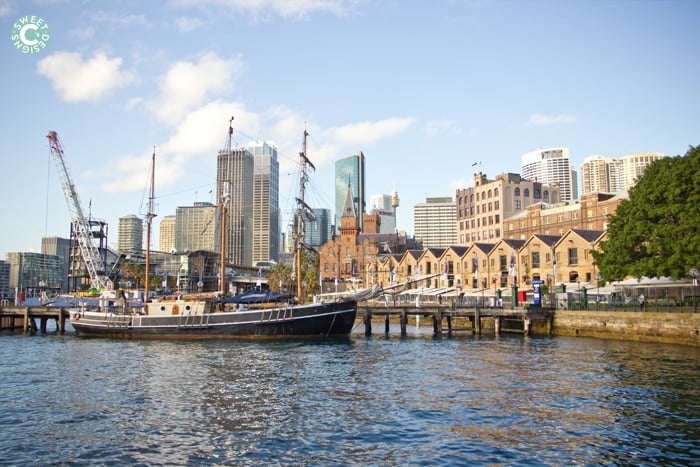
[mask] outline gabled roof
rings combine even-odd
[[[557,243],[562,237],[561,235],[536,234],[535,234],[530,238],[536,238],[538,239],[544,244],[551,247]]]
[[[473,246],[478,249],[482,252],[486,254],[487,254],[492,250],[495,245],[496,244],[488,243],[474,243]]]
[[[443,254],[446,249],[444,248],[427,248],[426,247],[425,252],[430,252],[434,257],[439,258]]]
[[[605,230],[591,230],[575,229],[571,229],[571,231],[590,243],[593,243],[598,240],[601,236],[605,234]]]
[[[450,249],[456,253],[459,257],[461,257],[468,251],[469,247],[463,246],[450,246],[445,250]]]
[[[519,250],[525,243],[526,241],[522,239],[502,239],[502,242],[506,244],[515,250]]]

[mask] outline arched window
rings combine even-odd
[[[523,192],[523,196],[525,197],[529,197],[529,189],[527,188],[525,188]]]
[[[514,196],[519,197],[520,195],[520,188],[516,187],[514,190]]]

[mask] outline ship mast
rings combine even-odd
[[[149,295],[150,283],[150,253],[151,231],[151,226],[153,218],[156,217],[153,206],[154,200],[155,163],[155,145],[154,147],[152,156],[151,171],[150,190],[148,204],[148,211],[146,215],[146,241],[145,264],[145,274],[144,289],[145,287],[144,303],[149,302],[150,294]],[[147,308],[146,308],[146,314],[148,313]]]
[[[225,273],[226,259],[226,219],[227,205],[230,199],[230,192],[229,181],[225,180],[222,183],[222,193],[220,211],[220,269],[219,273],[220,279],[220,292],[222,296],[226,294],[226,277]],[[228,138],[225,150],[230,161],[232,147],[231,143],[233,130],[232,125],[234,118],[233,115],[230,119],[228,134]]]
[[[304,130],[303,149],[300,153],[300,163],[301,167],[300,182],[300,191],[297,200],[297,206],[295,228],[296,226],[295,237],[295,259],[297,298],[298,302],[303,304],[302,271],[302,250],[304,246],[305,229],[304,212],[313,214],[310,208],[305,201],[305,186],[308,181],[307,168],[315,169],[315,167],[307,157],[307,140],[308,132]]]

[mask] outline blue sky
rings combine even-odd
[[[45,137],[49,130],[57,131],[66,151],[66,160],[86,211],[109,223],[110,243],[116,246],[119,216],[145,213],[150,155],[156,146],[156,238],[158,219],[196,201],[214,201],[216,151],[225,145],[229,118],[234,116],[234,147],[265,140],[278,146],[280,158],[280,205],[286,220],[294,206],[296,163],[305,127],[310,133],[308,155],[317,167],[309,190],[311,206],[333,209],[333,161],[360,149],[366,155],[366,195],[399,192],[398,228],[413,233],[413,206],[429,197],[454,196],[454,189],[470,187],[477,168],[492,178],[503,172],[519,172],[521,155],[538,148],[568,146],[576,170],[587,155],[619,156],[639,152],[661,152],[671,156],[684,154],[690,145],[700,145],[700,37],[698,1],[650,1],[326,0],[18,1],[0,0],[0,19],[7,34],[0,42],[3,114],[0,138],[3,227],[0,231],[0,258],[13,251],[39,251],[42,236],[69,236],[69,213]],[[45,49],[29,55],[18,50],[9,36],[15,22],[27,14],[43,18],[51,33]]]

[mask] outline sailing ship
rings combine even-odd
[[[286,337],[339,336],[349,335],[355,323],[358,299],[365,299],[368,294],[339,296],[328,300],[305,303],[302,291],[302,253],[304,237],[304,219],[309,208],[304,199],[305,185],[308,180],[308,168],[316,170],[306,154],[308,132],[304,131],[303,149],[300,153],[300,188],[295,218],[295,254],[296,296],[277,293],[252,293],[227,298],[224,292],[225,280],[221,280],[221,289],[215,296],[165,300],[148,300],[149,254],[151,222],[153,218],[155,151],[152,159],[151,188],[146,220],[147,232],[145,298],[142,307],[129,307],[124,296],[120,306],[98,309],[77,309],[71,312],[70,322],[79,336],[130,338],[266,338]],[[221,253],[221,278],[225,277],[224,243],[222,234]],[[226,204],[222,201],[221,216],[225,216]],[[229,142],[233,128],[229,125]]]

